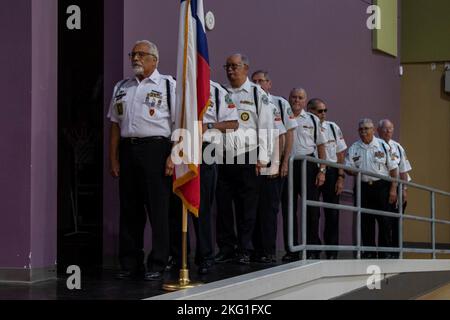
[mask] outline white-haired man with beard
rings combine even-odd
[[[112,177],[119,179],[120,199],[119,259],[122,270],[115,276],[121,279],[134,278],[139,275],[143,275],[145,280],[152,281],[161,280],[169,257],[169,201],[171,193],[173,166],[170,156],[172,147],[171,138],[175,116],[175,92],[176,82],[172,77],[160,74],[158,70],[159,54],[156,45],[146,40],[136,42],[129,55],[135,77],[121,81],[115,86],[108,116],[111,122],[110,141],[110,168]],[[152,250],[147,260],[147,271],[144,275],[144,230],[147,211],[152,228]]]

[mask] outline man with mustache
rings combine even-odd
[[[220,164],[216,194],[217,202],[217,243],[220,250],[215,259],[216,263],[223,263],[235,259],[240,264],[249,264],[252,248],[252,237],[256,219],[260,186],[261,181],[260,176],[264,168],[269,165],[271,153],[270,146],[271,146],[270,137],[274,128],[273,113],[268,96],[259,86],[251,82],[248,77],[249,67],[249,60],[244,54],[234,54],[227,59],[224,67],[229,83],[226,87],[232,100],[235,104],[239,115],[239,129],[231,134],[226,135],[224,158],[223,164]],[[237,238],[235,232],[235,215],[236,222]]]
[[[369,119],[361,119],[359,123],[358,129],[360,140],[354,143],[349,149],[346,156],[346,166],[361,169],[373,173],[389,177],[396,178],[398,166],[396,162],[392,160],[389,151],[389,147],[383,140],[379,139],[374,136],[375,130],[373,121]],[[389,211],[389,205],[397,202],[397,183],[383,180],[370,176],[362,175],[361,192],[361,204],[362,208],[385,211]],[[378,236],[378,247],[388,247],[390,244],[390,217],[372,215],[363,213],[361,219],[361,227],[362,245],[365,247],[375,247],[375,221],[377,221],[379,229]],[[385,258],[385,254],[371,251],[367,251],[362,253],[362,258],[368,259],[381,258]],[[348,174],[356,176],[354,172],[349,171]]]
[[[108,117],[111,121],[110,144],[110,156],[111,176],[119,179],[120,197],[120,214],[119,259],[122,270],[115,276],[120,279],[134,278],[144,273],[144,231],[147,212],[152,228],[152,250],[147,259],[147,271],[143,279],[150,281],[161,280],[169,257],[169,200],[171,195],[173,164],[170,158],[172,146],[171,137],[175,116],[175,91],[176,83],[172,77],[160,74],[158,70],[159,54],[156,45],[146,40],[136,42],[129,56],[135,77],[121,81],[115,87]]]

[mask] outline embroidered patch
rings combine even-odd
[[[250,117],[250,114],[246,112],[245,112],[241,114],[241,120],[245,122],[249,121]]]
[[[120,102],[115,104],[117,113],[119,116],[123,116],[124,111],[123,104],[124,103]]]
[[[373,155],[378,159],[383,159],[385,156],[384,152],[380,151],[377,152]]]

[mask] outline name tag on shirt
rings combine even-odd
[[[250,105],[254,106],[255,104],[253,102],[245,100],[244,100],[240,102],[240,104],[249,105]]]

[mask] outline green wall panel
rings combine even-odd
[[[380,6],[381,12],[381,29],[375,29],[373,36],[373,48],[375,49],[396,57],[398,56],[398,4],[397,0],[374,0],[372,4]]]

